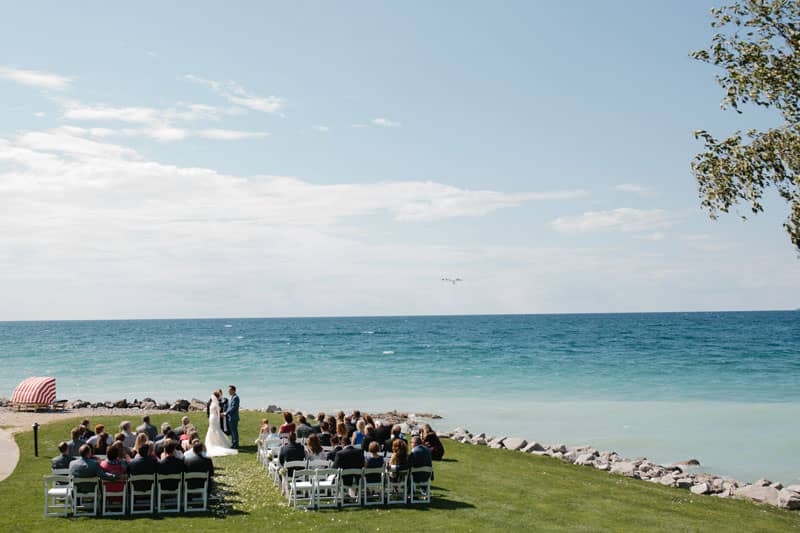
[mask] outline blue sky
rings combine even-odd
[[[709,2],[439,3],[414,6],[376,2],[239,3],[235,5],[139,3],[133,6],[49,3],[7,5],[0,26],[0,219],[0,319],[572,312],[796,308],[800,299],[800,263],[780,226],[787,207],[771,196],[767,212],[743,224],[734,214],[713,222],[700,210],[689,162],[700,146],[690,133],[701,127],[721,135],[735,129],[774,124],[771,114],[751,111],[742,116],[720,110],[714,68],[691,61],[688,52],[710,41]],[[441,276],[462,276],[459,286],[441,283]]]

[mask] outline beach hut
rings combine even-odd
[[[21,382],[14,390],[12,396],[12,406],[16,409],[33,409],[31,410],[45,409],[55,405],[56,395],[56,377],[29,377]]]

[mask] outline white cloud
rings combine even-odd
[[[271,96],[264,97],[254,95],[246,90],[240,85],[232,81],[222,82],[208,79],[194,75],[188,74],[183,77],[185,80],[206,85],[210,87],[213,91],[232,103],[258,111],[268,113],[278,113],[283,106],[284,101],[281,97]]]
[[[313,129],[320,132],[328,132],[330,128],[324,125],[313,125],[312,128]]]
[[[269,133],[265,132],[259,132],[243,131],[223,129],[205,129],[197,132],[196,135],[203,138],[225,140],[236,140],[257,138],[261,138],[269,136]]]
[[[647,232],[667,228],[673,225],[674,221],[673,217],[665,211],[660,209],[644,210],[632,208],[618,208],[613,210],[590,212],[586,212],[580,215],[560,217],[551,222],[552,227],[556,230],[563,233],[586,233],[600,231],[619,231],[627,233],[636,232]]]
[[[52,73],[30,70],[16,69],[8,67],[0,66],[0,78],[4,78],[18,83],[23,85],[45,89],[62,90],[67,88],[71,82],[71,78]]]
[[[385,118],[375,118],[370,121],[373,125],[381,127],[393,128],[397,127],[401,127],[401,122],[395,121]]]
[[[45,117],[47,113],[39,111],[41,112],[35,112],[34,115],[35,116],[39,118]]]
[[[615,185],[615,190],[622,192],[637,194],[643,196],[647,196],[652,194],[652,189],[648,187],[639,184],[626,183],[622,184]]]
[[[64,102],[64,118],[83,121],[115,121],[144,124],[151,124],[164,119],[159,111],[153,108],[145,107],[133,107],[131,106],[119,107],[102,104],[92,105],[85,105],[77,102],[69,101]]]

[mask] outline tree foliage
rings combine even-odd
[[[691,166],[698,183],[702,205],[714,219],[721,212],[726,213],[740,201],[748,203],[753,214],[763,211],[762,199],[765,189],[775,186],[780,196],[790,204],[790,213],[784,225],[796,249],[800,251],[800,0],[743,0],[712,10],[712,26],[716,31],[709,48],[692,52],[691,57],[724,69],[716,79],[725,92],[721,107],[741,113],[747,104],[773,109],[778,112],[783,121],[775,127],[762,132],[753,128],[744,133],[737,131],[725,139],[719,140],[705,130],[695,131],[695,137],[704,141],[705,150],[694,158]]]

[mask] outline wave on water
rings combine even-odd
[[[395,352],[390,350],[387,350],[382,352],[383,355],[391,355],[395,354]]]
[[[234,327],[230,324],[227,324],[223,326],[226,328],[230,328]]]
[[[365,330],[367,331],[363,331],[360,333],[370,335],[376,333],[373,331]]]

